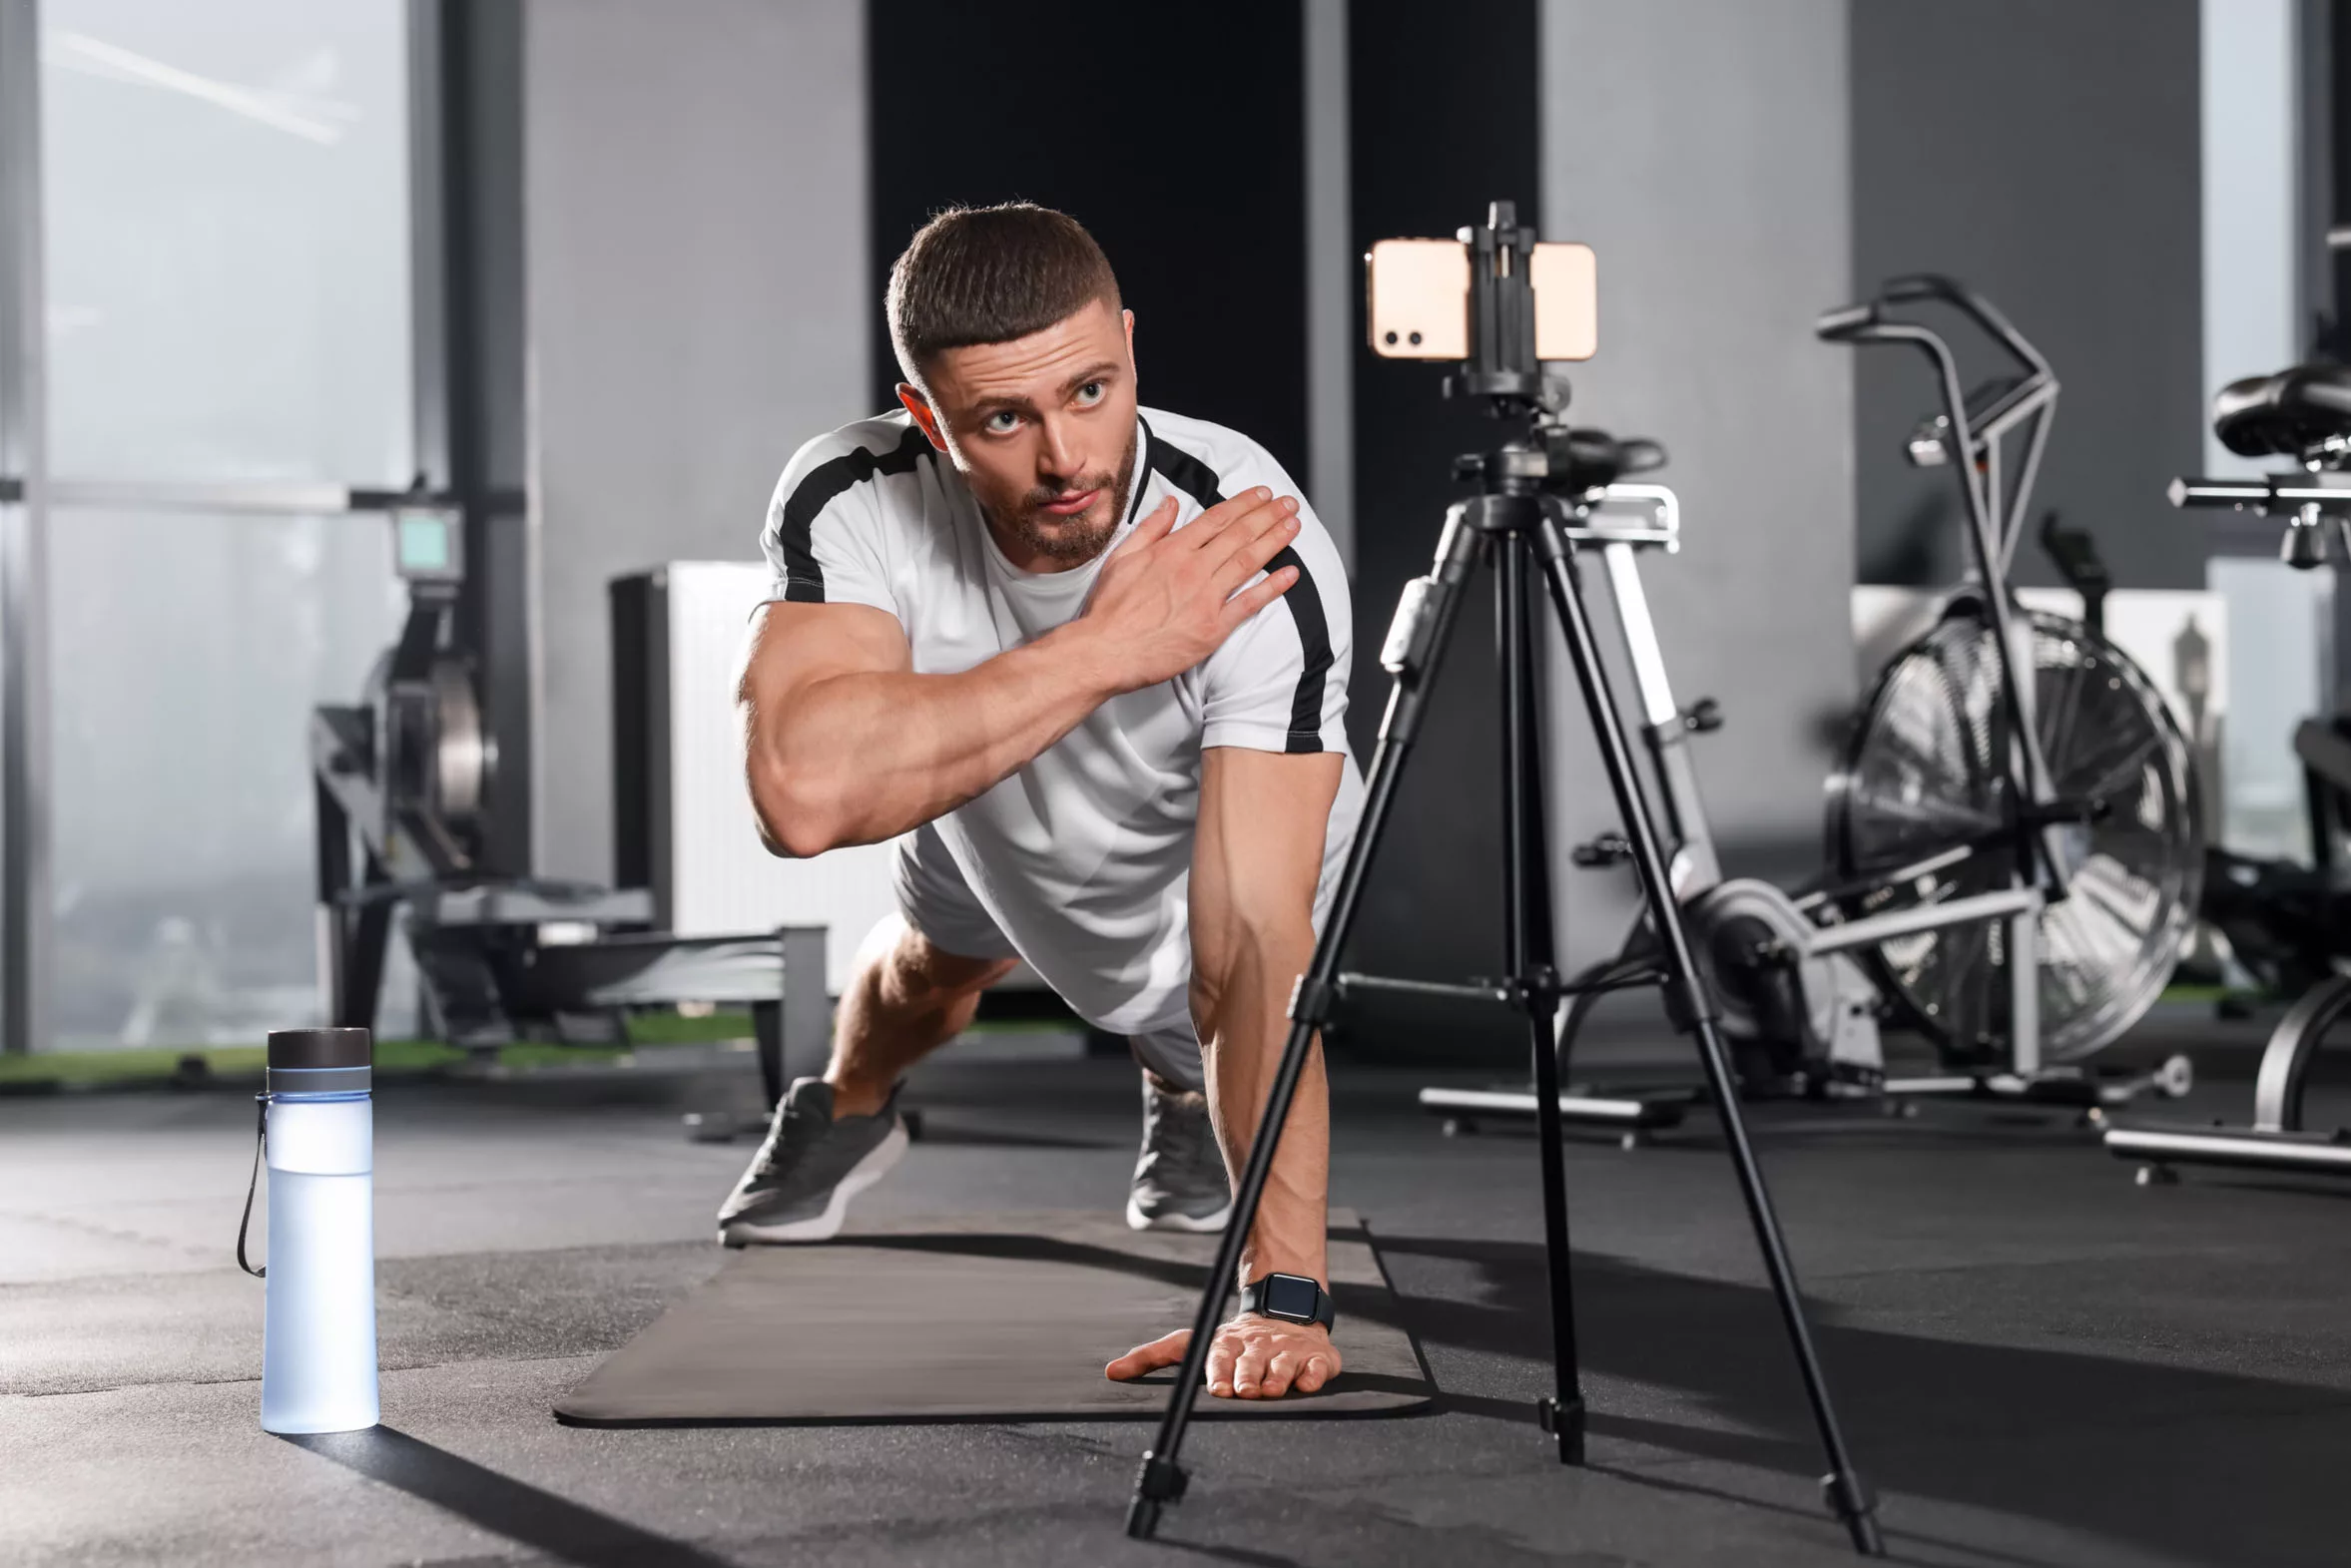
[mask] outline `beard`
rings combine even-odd
[[[1131,434],[1115,472],[1086,474],[1061,487],[1035,487],[1008,504],[989,503],[987,509],[991,520],[1004,533],[1019,541],[1027,551],[1064,567],[1079,566],[1102,554],[1121,524],[1129,501],[1139,432]],[[1059,496],[1087,490],[1098,492],[1095,502],[1084,513],[1064,518],[1042,510]]]

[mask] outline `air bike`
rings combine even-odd
[[[1817,884],[1793,890],[1723,873],[1697,785],[1689,738],[1721,726],[1716,704],[1677,705],[1638,573],[1640,554],[1680,548],[1679,510],[1661,487],[1616,487],[1610,497],[1647,500],[1659,522],[1595,538],[1639,695],[1645,752],[1671,843],[1672,895],[1735,1053],[1745,1095],[1867,1099],[1906,1112],[1922,1096],[2069,1106],[2086,1124],[2145,1092],[2176,1098],[2191,1086],[2188,1059],[2174,1056],[2152,1071],[2101,1072],[2083,1064],[2140,1018],[2164,987],[2196,910],[2201,822],[2191,752],[2149,679],[2089,625],[2018,606],[2010,574],[2059,388],[2049,363],[1989,300],[1945,276],[1892,279],[1874,300],[1824,313],[1816,330],[1830,344],[1908,345],[1927,359],[1944,407],[1918,425],[1907,446],[1913,464],[1953,468],[1962,491],[1972,572],[1946,594],[1934,625],[1887,664],[1859,711],[1828,792],[1826,869]],[[1572,1084],[1557,1099],[1562,1122],[1618,1131],[1629,1148],[1703,1102],[1685,1087],[1600,1093]],[[1617,956],[1575,974],[1557,1037],[1562,1064],[1597,997],[1656,967],[1659,925],[1648,901]],[[1538,1111],[1540,1090],[1425,1088],[1420,1102],[1457,1132]],[[1968,321],[2002,353],[2004,371],[1966,392],[1952,344],[1916,316],[1938,312]],[[1903,1078],[1886,1073],[1879,1026],[1889,1021],[1911,1026],[1934,1047],[1940,1071]],[[1583,867],[1620,862],[1625,841],[1609,834],[1573,850]],[[1398,984],[1351,974],[1350,991]]]
[[[2351,1010],[2351,899],[2344,890],[2346,832],[2351,826],[2351,722],[2339,717],[2303,721],[2293,741],[2304,775],[2314,864],[2309,867],[2260,866],[2228,855],[2206,910],[2240,951],[2262,948],[2270,976],[2300,978],[2305,988],[2274,1029],[2259,1065],[2251,1126],[2115,1125],[2103,1137],[2109,1153],[2138,1164],[2141,1185],[2174,1183],[2178,1165],[2203,1164],[2351,1177],[2351,1131],[2305,1129],[2303,1097],[2324,1038]],[[2351,562],[2351,367],[2316,362],[2232,383],[2215,396],[2211,423],[2222,444],[2240,456],[2290,458],[2292,470],[2240,479],[2179,478],[2168,493],[2174,506],[2232,510],[2282,519],[2281,560],[2299,570]]]

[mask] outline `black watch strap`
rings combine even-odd
[[[1328,1330],[1335,1326],[1335,1303],[1319,1283],[1307,1277],[1275,1273],[1243,1286],[1240,1293],[1240,1308],[1243,1312],[1299,1323],[1318,1322]]]

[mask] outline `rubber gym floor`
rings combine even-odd
[[[239,1093],[73,1095],[0,1100],[0,1560],[11,1563],[385,1564],[1183,1563],[1777,1564],[1845,1561],[1843,1536],[1818,1503],[1819,1454],[1718,1139],[1704,1120],[1640,1152],[1576,1141],[1567,1154],[1592,1438],[1588,1468],[1559,1467],[1530,1414],[1549,1377],[1535,1147],[1523,1134],[1449,1139],[1412,1104],[1427,1074],[1344,1066],[1337,1075],[1334,1197],[1369,1217],[1445,1398],[1439,1412],[1405,1419],[1196,1426],[1185,1450],[1193,1487],[1152,1545],[1122,1537],[1122,1507],[1148,1429],[1136,1424],[618,1430],[558,1427],[549,1401],[720,1263],[710,1217],[748,1150],[684,1142],[678,1113],[742,1083],[741,1057],[703,1075],[607,1069],[493,1082],[386,1086],[377,1096],[382,1429],[295,1443],[257,1429],[262,1290],[230,1263],[253,1111]],[[1878,1486],[1895,1559],[1931,1564],[2314,1564],[2351,1560],[2351,1188],[2207,1171],[2150,1191],[2061,1118],[1937,1109],[1912,1122],[1775,1107],[1756,1124],[1857,1455]],[[959,1060],[948,1053],[915,1079],[927,1134],[866,1207],[898,1214],[1121,1203],[1138,1120],[1132,1069],[1117,1060]],[[2252,1054],[2206,1049],[2191,1115],[2244,1115]],[[1072,1354],[1102,1355],[1073,1321]]]

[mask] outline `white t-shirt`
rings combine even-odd
[[[1189,1025],[1188,882],[1205,746],[1284,753],[1348,752],[1344,721],[1352,635],[1348,579],[1330,536],[1301,499],[1299,535],[1274,564],[1302,566],[1301,578],[1199,665],[1172,680],[1110,700],[1039,757],[933,824],[972,892],[1022,957],[1088,1022],[1129,1034]],[[805,444],[786,470],[770,505],[762,546],[776,574],[769,601],[863,604],[893,614],[905,631],[915,673],[955,674],[1045,634],[1079,615],[1103,557],[1062,573],[1031,573],[1012,566],[995,543],[964,480],[902,411],[846,426]],[[1134,481],[1113,549],[1144,513],[1174,495],[1181,529],[1214,503],[1258,484],[1295,496],[1298,487],[1260,445],[1219,425],[1142,409]],[[1351,757],[1328,822],[1315,916],[1319,930],[1362,807],[1363,784]]]

